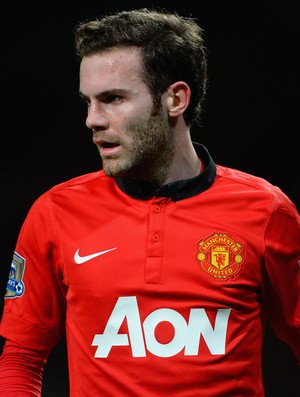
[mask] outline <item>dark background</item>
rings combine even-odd
[[[233,1],[113,1],[84,1],[50,2],[22,1],[1,2],[0,13],[1,145],[1,217],[0,268],[1,292],[3,296],[13,251],[19,230],[30,206],[40,194],[55,184],[78,175],[100,169],[101,165],[98,153],[91,140],[91,134],[85,126],[85,110],[78,98],[78,66],[73,49],[73,28],[79,22],[111,11],[150,6],[157,6],[196,18],[205,31],[209,68],[209,84],[201,126],[192,131],[193,139],[206,144],[217,163],[236,168],[265,178],[282,189],[300,209],[299,171],[300,59],[300,25],[295,2]],[[268,327],[264,344],[263,371],[267,397],[300,397],[300,373],[290,349],[275,337],[272,330]],[[65,340],[52,352],[45,370],[43,397],[64,397],[68,396],[67,364],[65,354]]]

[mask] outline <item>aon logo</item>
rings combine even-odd
[[[91,345],[98,347],[95,353],[95,358],[103,358],[108,357],[110,351],[113,346],[130,346],[133,357],[145,357],[147,350],[153,354],[160,357],[170,357],[176,355],[183,349],[186,356],[193,356],[198,355],[201,335],[205,341],[212,355],[220,355],[225,354],[226,338],[229,317],[231,309],[218,309],[216,315],[213,328],[204,308],[191,308],[188,323],[181,314],[174,310],[166,308],[158,309],[150,313],[142,324],[140,318],[138,305],[136,297],[132,296],[119,298],[112,312],[105,328],[103,334],[96,334]],[[171,341],[167,343],[160,343],[155,336],[155,329],[163,321],[171,323],[174,328],[174,335]],[[127,322],[128,334],[119,333],[120,328],[125,318]]]

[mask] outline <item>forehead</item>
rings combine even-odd
[[[83,57],[80,66],[80,87],[83,92],[90,87],[95,85],[100,86],[104,89],[109,89],[124,88],[128,85],[133,85],[144,84],[142,78],[142,66],[140,49],[135,47],[118,47]]]

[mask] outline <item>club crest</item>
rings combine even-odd
[[[213,277],[223,279],[234,278],[240,270],[244,259],[242,246],[237,242],[224,233],[214,233],[198,243],[198,250],[196,256],[200,263],[201,268]]]

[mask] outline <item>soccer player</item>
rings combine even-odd
[[[261,178],[216,164],[204,146],[191,140],[190,129],[199,120],[206,87],[206,54],[202,30],[193,19],[166,12],[142,9],[121,12],[79,24],[76,29],[76,50],[80,60],[80,95],[87,105],[86,121],[101,157],[103,169],[59,184],[40,196],[32,206],[22,226],[13,256],[8,280],[0,332],[6,340],[0,362],[0,396],[41,396],[43,365],[66,329],[71,397],[116,396],[120,397],[193,396],[218,397],[264,396],[261,364],[262,340],[267,318],[280,339],[286,342],[300,361],[299,262],[299,214],[290,199],[278,188]]]

